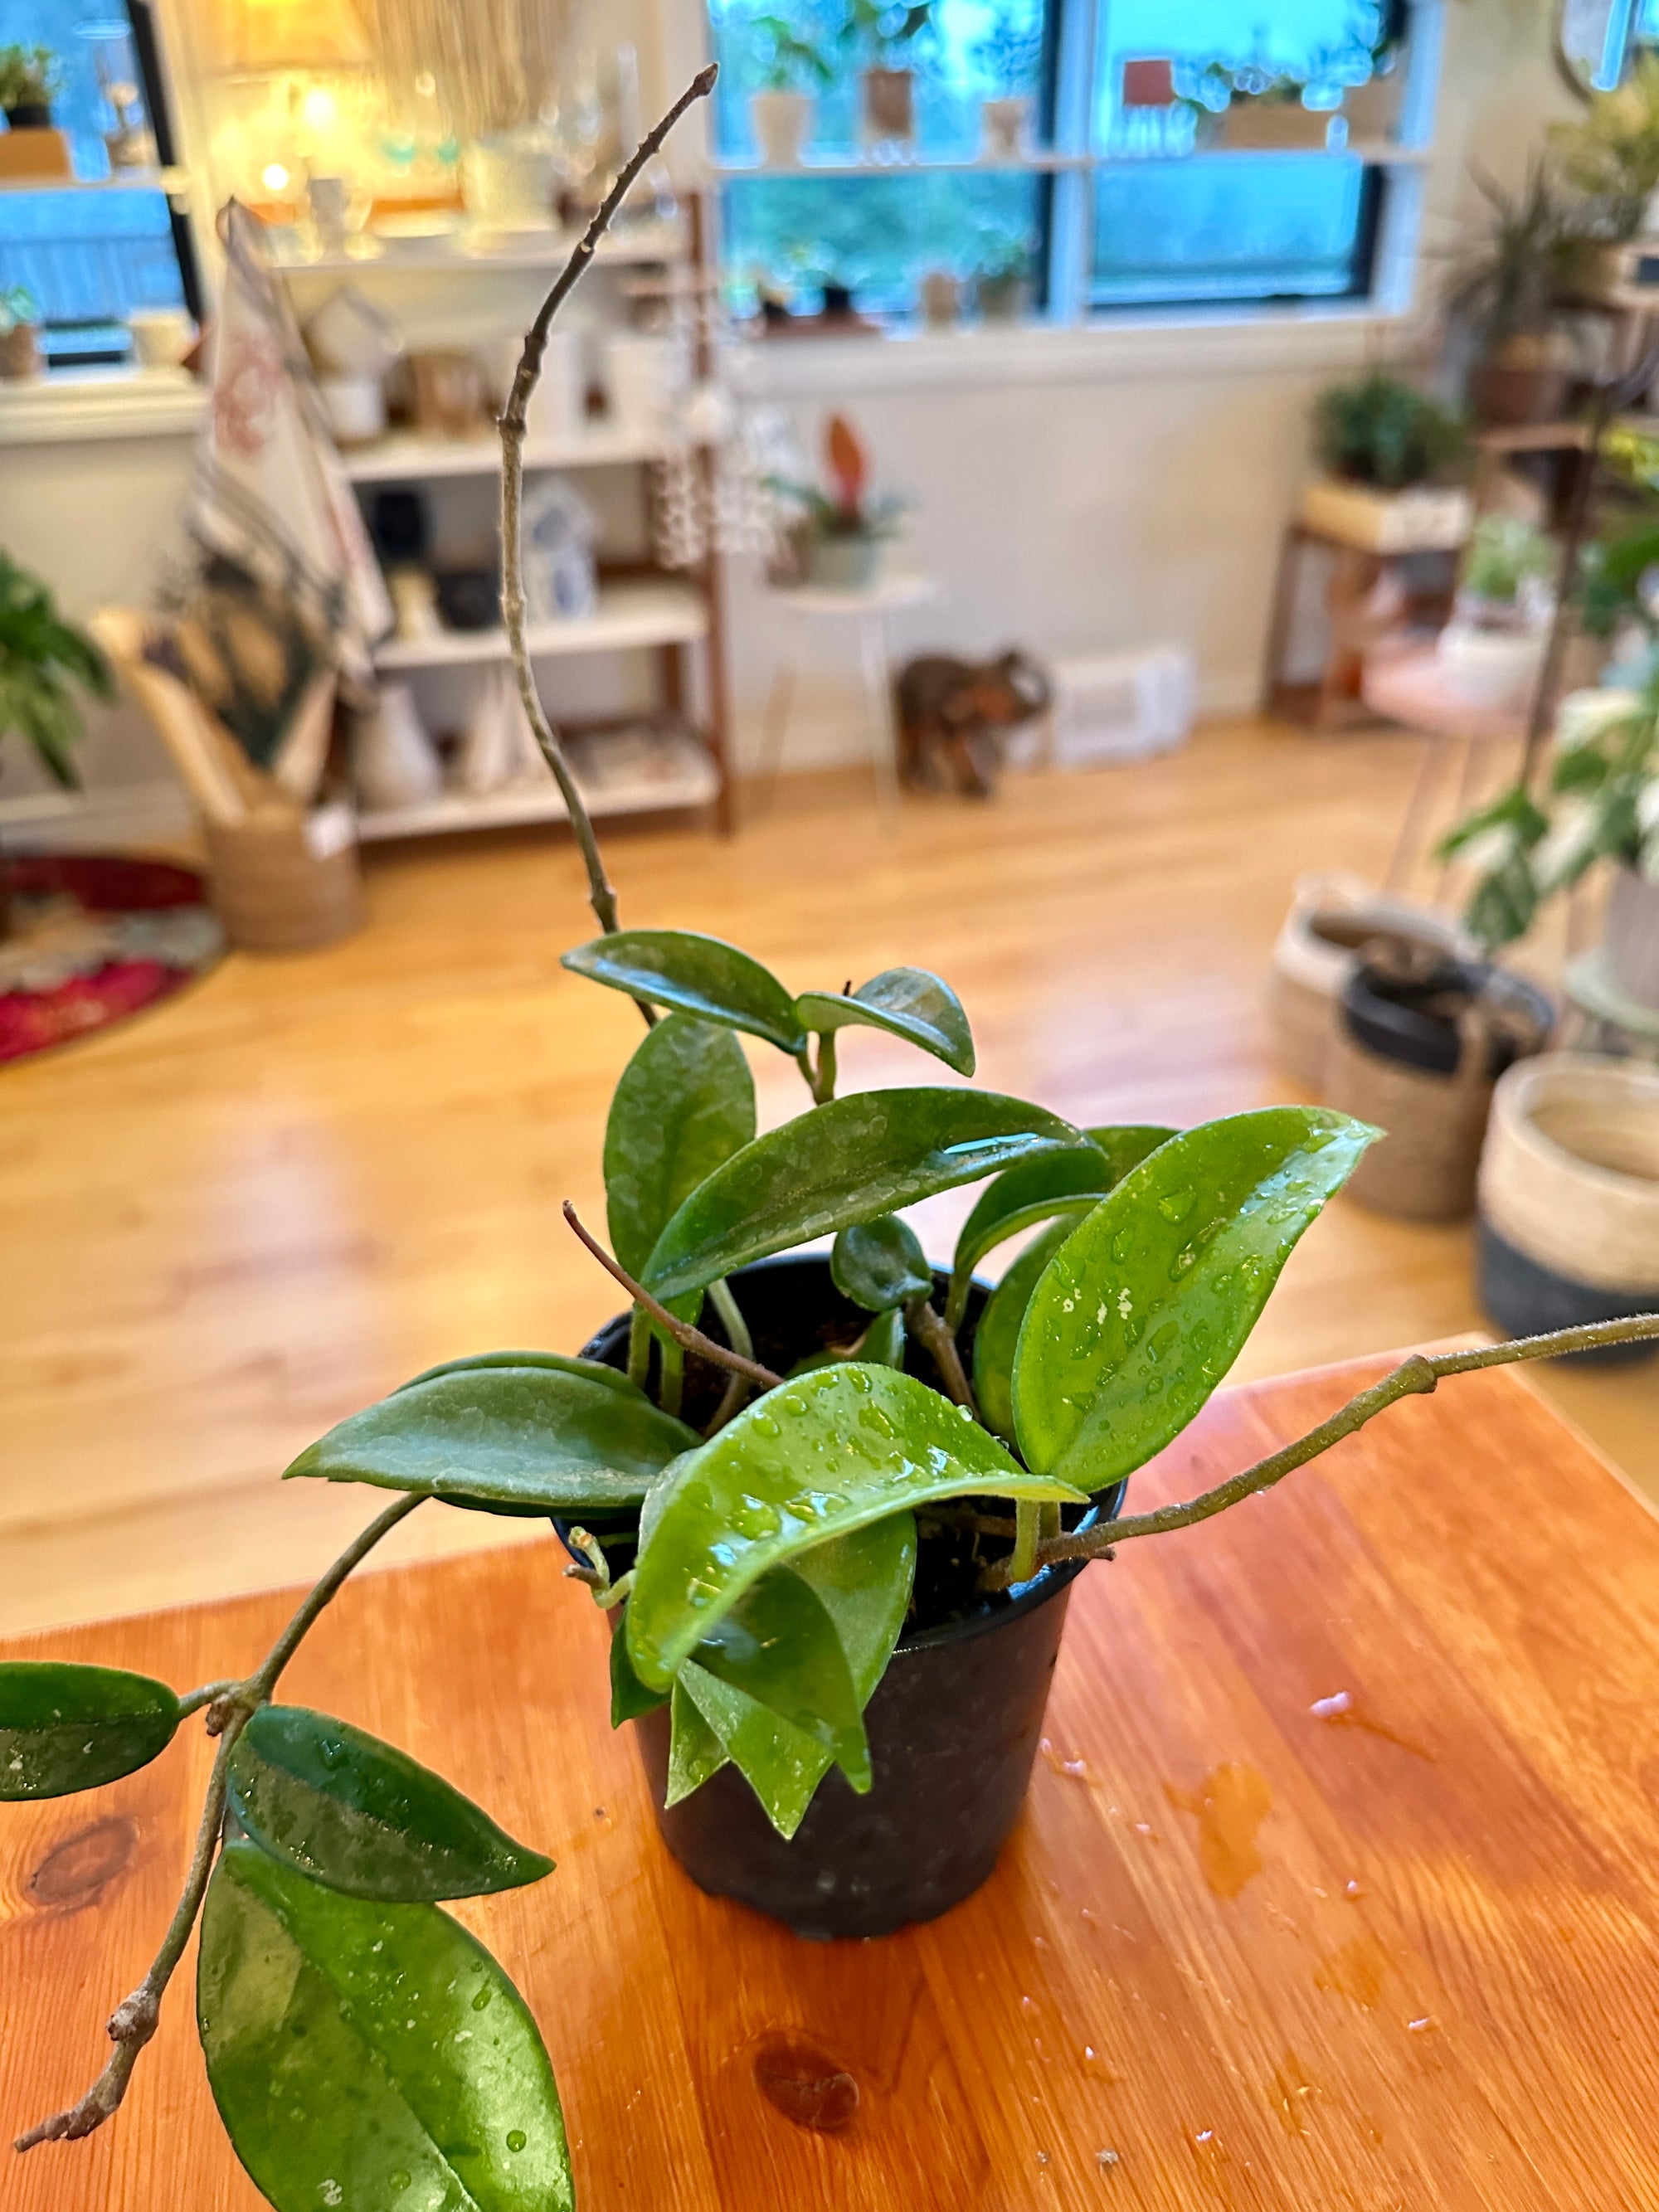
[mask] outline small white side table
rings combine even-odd
[[[878,807],[885,821],[896,816],[897,749],[886,630],[888,616],[930,601],[939,596],[936,580],[922,574],[902,573],[881,578],[866,591],[838,590],[809,585],[776,590],[770,596],[772,605],[801,617],[851,621],[855,627]],[[793,660],[781,659],[775,667],[763,720],[763,763],[769,807],[775,787],[799,672]]]

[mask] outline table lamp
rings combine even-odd
[[[268,219],[287,220],[302,187],[303,141],[325,136],[337,121],[337,103],[329,88],[309,80],[364,70],[374,61],[373,48],[350,0],[215,0],[210,49],[216,73],[228,79],[280,81],[282,89],[255,128],[263,139],[251,164],[269,200],[258,210]]]

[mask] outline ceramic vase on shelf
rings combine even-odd
[[[1032,109],[1030,95],[1024,94],[989,98],[981,104],[982,157],[992,161],[1021,159],[1026,153]]]
[[[1547,628],[1489,628],[1455,617],[1441,632],[1436,644],[1437,659],[1446,689],[1468,706],[1494,710],[1518,709],[1526,704],[1539,678],[1547,643]]]
[[[605,381],[611,416],[617,428],[648,442],[659,437],[665,428],[674,398],[675,347],[668,337],[620,332],[608,338],[605,353]]]
[[[860,119],[862,137],[867,145],[910,145],[915,136],[914,70],[907,68],[871,67],[860,74]]]
[[[352,781],[361,805],[369,811],[389,811],[419,804],[438,796],[442,787],[441,767],[406,684],[382,684],[374,708],[357,724],[351,754]]]
[[[508,232],[544,229],[552,226],[554,204],[562,173],[557,149],[548,133],[534,127],[487,135],[468,145],[462,159],[463,191],[469,216],[479,230]]]
[[[763,167],[793,167],[800,166],[803,151],[811,137],[815,105],[811,94],[789,90],[765,90],[751,94],[750,106],[751,126]]]

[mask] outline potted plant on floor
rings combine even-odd
[[[84,631],[62,619],[46,586],[0,550],[0,741],[15,735],[31,745],[48,774],[64,788],[77,787],[73,749],[84,731],[78,691],[106,700],[114,696],[112,680],[102,654]],[[0,857],[0,939],[8,934],[10,917],[9,876]]]
[[[1451,618],[1437,640],[1437,654],[1447,688],[1471,705],[1494,709],[1522,706],[1539,678],[1554,605],[1550,584],[1557,565],[1556,551],[1546,534],[1520,518],[1494,514],[1485,517],[1476,525],[1466,555]]]
[[[199,1916],[197,2016],[212,2088],[240,2157],[279,2212],[352,2203],[568,2209],[574,2195],[556,2087],[534,2023],[497,1965],[440,1906],[538,1881],[549,1863],[404,1754],[331,1717],[272,1702],[292,1654],[380,1537],[425,1502],[556,1518],[580,1581],[610,1616],[612,1718],[635,1723],[667,1844],[704,1881],[816,1932],[869,1932],[945,1909],[987,1875],[1026,1787],[1071,1580],[1120,1542],[1188,1527],[1279,1480],[1397,1400],[1454,1373],[1659,1331],[1659,1316],[1407,1362],[1304,1437],[1188,1504],[1120,1516],[1124,1478],[1187,1425],[1233,1359],[1290,1251],[1374,1133],[1316,1109],[1271,1109],[1191,1129],[1077,1127],[1029,1102],[969,1087],[974,1047],[963,1009],[939,978],[911,968],[799,995],[738,948],[682,931],[624,930],[580,790],[535,692],[518,545],[526,407],[550,320],[626,189],[711,70],[644,141],[532,329],[503,416],[502,608],[524,706],[568,805],[601,935],[566,956],[575,973],[635,1000],[646,1030],[619,1082],[605,1134],[609,1253],[566,1211],[583,1243],[625,1288],[629,1308],[580,1356],[509,1350],[446,1362],[319,1439],[289,1473],[388,1489],[394,1498],[328,1571],[251,1675],[188,1691],[92,1667],[0,1666],[0,1797],[55,1797],[137,1771],[197,1711],[219,1747],[183,1895],[150,1972],[110,2018],[114,2055],[89,2093],[20,2138],[20,2148],[89,2134],[116,2111]],[[838,1048],[862,1027],[906,1041],[963,1081],[838,1096]],[[948,1272],[929,1266],[898,1213],[920,1197],[984,1181]],[[760,1135],[743,1037],[792,1061],[809,1094],[804,1113]],[[974,1279],[986,1255],[1034,1228],[1040,1235],[989,1294]]]
[[[1305,489],[1301,503],[1302,520],[1321,534],[1365,550],[1385,553],[1455,549],[1468,538],[1473,512],[1469,493],[1453,479],[1467,459],[1468,441],[1462,424],[1450,410],[1398,377],[1379,371],[1352,382],[1326,388],[1315,407],[1315,451],[1324,473]]]
[[[864,443],[846,417],[834,414],[825,426],[823,453],[828,489],[793,480],[773,479],[771,488],[793,512],[786,531],[799,553],[797,564],[806,582],[823,589],[843,592],[868,592],[877,581],[886,545],[896,532],[903,503],[894,495],[873,499],[870,494],[870,460]]]
[[[876,147],[910,144],[915,137],[915,69],[902,58],[931,23],[931,0],[849,0],[841,37],[843,43],[866,57],[860,72],[860,127],[866,144]]]
[[[1558,303],[1578,265],[1583,235],[1543,164],[1534,161],[1522,188],[1513,193],[1488,178],[1476,180],[1492,212],[1487,234],[1455,260],[1445,291],[1446,307],[1463,326],[1474,351],[1467,384],[1472,409],[1483,423],[1512,426],[1549,421],[1559,416],[1566,402],[1573,357],[1571,345],[1561,325]]]
[[[762,88],[750,95],[751,125],[763,166],[796,168],[811,134],[816,92],[833,82],[833,71],[819,47],[780,15],[763,15],[753,26],[762,43]]]

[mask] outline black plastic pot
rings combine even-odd
[[[1628,1294],[1580,1281],[1550,1267],[1510,1243],[1482,1216],[1476,1224],[1476,1291],[1480,1305],[1506,1335],[1528,1336],[1601,1321],[1630,1318],[1659,1310],[1659,1290]],[[1626,1345],[1615,1344],[1568,1356],[1570,1363],[1587,1366],[1637,1365],[1659,1353],[1659,1343],[1639,1341]]]
[[[1352,1040],[1383,1058],[1434,1074],[1450,1076],[1457,1072],[1462,1052],[1461,1018],[1478,999],[1513,1018],[1492,1032],[1486,1079],[1495,1081],[1521,1053],[1525,1032],[1547,1036],[1554,1015],[1546,995],[1522,978],[1448,956],[1389,969],[1362,960],[1347,980],[1341,998],[1341,1020]]]
[[[666,1706],[634,1723],[664,1843],[702,1889],[750,1905],[810,1939],[875,1936],[941,1915],[986,1881],[1019,1814],[1037,1750],[1071,1584],[1085,1562],[1051,1569],[1017,1595],[981,1595],[968,1576],[926,1557],[919,1563],[916,1612],[865,1713],[876,1780],[869,1795],[858,1796],[836,1770],[827,1775],[794,1838],[787,1843],[775,1832],[745,1778],[730,1765],[671,1810],[664,1805],[671,1723]],[[731,1279],[763,1362],[781,1372],[827,1340],[852,1338],[866,1318],[834,1288],[824,1257],[788,1255],[742,1270]],[[586,1348],[587,1356],[626,1364],[627,1318],[614,1319]],[[718,1396],[721,1376],[688,1360],[687,1418],[698,1421],[697,1395]],[[1118,1485],[1087,1514],[1067,1512],[1069,1524],[1115,1512],[1123,1488]],[[987,1293],[976,1287],[962,1340],[968,1349]],[[933,1383],[933,1367],[912,1344],[906,1357],[913,1372]]]
[[[51,128],[52,111],[50,102],[22,102],[5,111],[8,125],[14,130]]]

